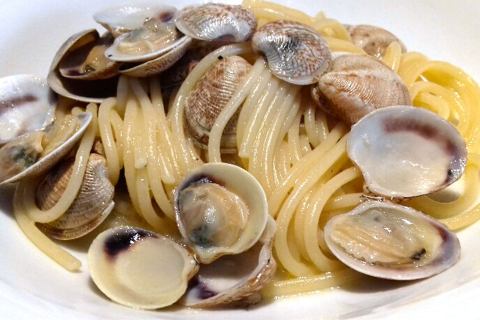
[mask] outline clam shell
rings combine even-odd
[[[166,21],[172,18],[176,11],[175,7],[164,5],[152,2],[151,3],[133,4],[110,7],[95,13],[93,17],[95,21],[103,26],[115,37],[117,37],[123,33],[131,31],[142,27],[145,21],[154,18],[162,21]]]
[[[467,152],[465,141],[455,127],[434,113],[424,109],[410,106],[391,106],[376,110],[363,118],[353,126],[347,141],[347,153],[349,157],[361,170],[368,190],[379,195],[396,198],[404,198],[425,195],[444,188],[459,179],[462,175],[466,164]]]
[[[121,67],[120,73],[124,74],[128,76],[137,77],[145,77],[157,74],[169,68],[175,64],[185,54],[191,43],[192,39],[188,37],[183,37],[181,41],[176,46],[166,53],[155,59],[136,65],[126,64]]]
[[[197,144],[205,149],[208,145],[209,133],[217,117],[225,107],[252,67],[244,58],[237,56],[230,56],[220,60],[208,71],[201,78],[187,100],[185,107],[185,116],[190,134],[193,136]],[[236,145],[236,141],[235,137],[238,114],[236,114],[228,123],[224,131],[221,143],[222,148],[229,150],[234,149]]]
[[[198,270],[198,265],[193,256],[188,249],[168,238],[140,228],[121,227],[119,228],[109,229],[99,234],[92,243],[88,251],[88,265],[93,282],[107,297],[120,304],[135,308],[148,309],[156,309],[168,306],[176,302],[183,295],[187,288],[188,281]]]
[[[367,201],[348,213],[333,217],[326,225],[324,231],[326,243],[333,254],[346,265],[359,272],[375,277],[396,280],[412,280],[426,278],[444,271],[454,265],[460,258],[460,244],[456,235],[436,220],[420,212],[408,207],[381,201]]]
[[[118,70],[119,64],[113,61],[109,60],[105,56],[105,49],[113,43],[113,38],[108,34],[102,37],[100,37],[97,31],[93,29],[91,31],[86,33],[75,41],[71,43],[71,47],[67,49],[64,55],[59,62],[59,71],[62,76],[66,78],[82,80],[98,80],[111,78],[118,74]],[[87,66],[83,66],[88,58],[92,63],[87,63]],[[102,63],[100,66],[97,64]]]
[[[176,13],[175,20],[177,28],[183,33],[188,36],[195,39],[207,41],[242,42],[249,39],[253,33],[256,27],[256,19],[253,13],[239,5],[229,5],[213,3],[208,3],[197,6],[189,6],[184,8]]]
[[[306,25],[291,21],[283,20],[279,20],[264,25],[257,30],[252,39],[252,45],[255,50],[263,53],[266,57],[270,69],[275,76],[287,82],[299,85],[306,85],[314,83],[316,79],[328,70],[331,64],[331,54],[326,42],[321,35]]]
[[[51,65],[47,79],[49,87],[59,95],[75,100],[90,103],[101,103],[105,99],[116,95],[118,77],[101,80],[84,81],[76,79],[71,79],[63,77],[58,70],[59,64],[65,55],[72,50],[78,49],[80,47],[91,41],[92,36],[96,31],[90,29],[88,30],[82,31],[73,35],[64,42],[55,55]]]
[[[92,153],[89,158],[85,174],[78,195],[68,210],[58,219],[50,223],[38,225],[52,237],[63,240],[68,240],[80,237],[88,233],[101,223],[108,215],[113,208],[114,187],[108,179],[108,175],[105,158],[97,154]],[[73,171],[73,159],[68,159],[50,171],[37,188],[36,198],[38,206],[42,210],[47,210],[54,206],[61,197],[67,186]]]
[[[51,124],[55,120],[56,99],[55,95],[49,88],[45,80],[33,75],[16,75],[0,78],[0,145],[4,144],[17,138],[26,133],[42,130]]]
[[[62,144],[49,153],[42,157],[36,162],[27,168],[16,175],[10,178],[0,182],[0,185],[16,182],[27,177],[38,175],[45,172],[57,163],[68,154],[73,147],[77,144],[82,137],[92,119],[91,113],[82,113],[77,116],[80,122],[80,125],[76,132]]]
[[[202,263],[208,264],[222,256],[241,253],[251,248],[261,237],[268,220],[268,207],[265,193],[259,182],[247,171],[237,166],[224,163],[210,163],[201,166],[190,174],[176,189],[174,195],[174,206],[177,225],[184,241],[189,245],[196,254],[197,260]],[[195,194],[196,191],[205,186],[213,188],[206,191],[214,191],[223,190],[224,197],[219,199],[219,193]],[[217,237],[226,235],[228,242]],[[192,208],[186,208],[187,204],[194,204]],[[231,235],[235,233],[235,238]]]
[[[235,255],[224,256],[212,263],[207,265],[200,265],[200,269],[197,275],[190,282],[189,287],[181,303],[189,307],[208,308],[223,305],[239,304],[246,305],[257,303],[261,300],[260,290],[273,278],[276,270],[276,262],[272,255],[273,238],[276,228],[275,221],[270,216],[267,225],[261,239],[250,249],[243,253]]]
[[[317,103],[323,110],[332,115],[341,119],[347,123],[352,124],[358,121],[362,117],[376,109],[393,105],[409,105],[411,101],[408,90],[396,73],[385,65],[373,57],[361,55],[352,55],[351,54],[338,56],[333,62],[331,70],[320,77],[317,85],[312,88],[312,96]]]
[[[402,42],[395,35],[388,31],[382,28],[376,26],[368,25],[356,25],[354,26],[350,26],[347,28],[350,34],[352,40],[355,45],[361,48],[368,54],[375,57],[380,58],[384,55],[385,51],[389,45],[393,42],[398,42],[401,46],[402,52],[406,52],[406,48]]]

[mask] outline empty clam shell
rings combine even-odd
[[[119,36],[120,34],[134,30],[142,27],[145,21],[152,19],[157,19],[161,21],[167,21],[172,19],[176,11],[174,7],[151,2],[143,4],[144,5],[134,4],[116,6],[105,9],[95,13],[93,17],[95,21],[103,26],[115,37]]]
[[[208,3],[203,5],[186,7],[176,13],[175,19],[177,28],[183,33],[188,36],[195,39],[207,41],[211,41],[220,40],[228,42],[242,42],[248,40],[253,33],[256,27],[256,19],[253,13],[239,5],[229,5],[213,3]]]
[[[109,182],[105,158],[97,154],[92,153],[89,158],[83,181],[78,194],[76,198],[68,210],[59,219],[47,224],[39,224],[40,228],[54,238],[62,240],[67,240],[79,238],[87,234],[100,224],[108,215],[113,208],[114,186]],[[42,210],[48,210],[56,204],[64,192],[67,186],[73,171],[73,159],[68,159],[61,163],[49,172],[37,188],[36,198],[38,206]]]
[[[251,248],[261,236],[267,223],[268,212],[265,192],[257,180],[247,171],[237,166],[224,163],[210,163],[202,166],[190,174],[176,189],[174,197],[174,204],[177,225],[184,240],[195,252],[199,262],[207,264],[212,262],[222,256],[241,253]]]
[[[347,142],[347,151],[349,158],[361,169],[367,187],[371,192],[388,197],[402,198],[424,195],[444,188],[460,178],[465,169],[467,152],[464,140],[457,130],[449,123],[433,113],[424,109],[408,106],[392,106],[376,110],[366,116],[353,126]]]
[[[85,43],[81,41],[86,35],[93,34],[91,29],[74,34],[64,42],[55,55],[54,59],[52,62],[47,79],[48,84],[53,91],[62,96],[75,100],[85,102],[101,103],[105,99],[116,95],[118,77],[114,77],[109,79],[99,80],[92,80],[86,81],[75,79],[66,78],[61,75],[59,71],[59,64],[65,55],[72,50]]]
[[[266,57],[270,69],[275,76],[287,82],[299,85],[306,85],[314,83],[316,79],[328,70],[331,64],[331,54],[326,42],[321,35],[309,27],[293,21],[279,20],[264,25],[257,30],[252,39],[252,44],[254,49],[263,53]]]
[[[261,239],[250,249],[241,254],[224,256],[210,264],[204,265],[200,265],[200,269],[196,276],[190,281],[187,291],[181,303],[187,306],[205,308],[238,303],[245,305],[257,303],[261,300],[261,295],[259,292],[274,276],[276,269],[276,262],[272,255],[272,244],[276,227],[274,219],[270,217]]]
[[[107,230],[98,235],[92,243],[88,251],[88,263],[92,279],[99,289],[109,298],[118,303],[135,308],[148,309],[155,309],[168,306],[179,300],[186,290],[188,281],[198,270],[198,265],[191,253],[184,247],[165,237],[143,229],[128,227],[120,227]]]
[[[428,216],[411,208],[391,203],[379,201],[367,201],[348,213],[336,216],[329,221],[325,227],[325,238],[327,246],[336,257],[348,266],[362,273],[376,277],[397,280],[411,280],[425,278],[439,273],[453,266],[460,259],[460,244],[456,235],[448,230],[445,226]]]
[[[353,26],[349,26],[348,29],[352,40],[355,45],[361,48],[368,54],[375,57],[380,58],[384,55],[385,51],[389,45],[393,42],[398,42],[401,46],[403,52],[407,51],[404,44],[392,33],[382,28],[376,26],[368,25],[357,25]]]
[[[55,120],[56,98],[54,93],[50,90],[46,81],[34,75],[15,75],[1,78],[0,79],[0,145],[1,145],[13,140],[26,133],[45,129],[49,125]]]
[[[411,102],[408,90],[396,73],[381,62],[372,57],[363,55],[352,55],[348,54],[339,56],[334,59],[331,70],[320,77],[317,85],[312,88],[312,95],[314,99],[321,108],[328,113],[341,119],[349,124],[353,124],[370,112],[378,108],[394,105],[409,105]]]
[[[201,78],[194,89],[189,96],[185,108],[185,116],[190,133],[198,144],[205,149],[208,145],[210,131],[217,117],[225,107],[252,67],[245,59],[239,56],[230,56],[220,60],[208,71]],[[236,122],[238,116],[234,116],[229,122],[226,127],[223,134],[221,144],[225,152],[235,148],[236,144]]]
[[[157,74],[169,68],[175,64],[185,54],[191,43],[192,39],[188,37],[183,37],[181,41],[178,42],[177,46],[176,46],[166,53],[157,58],[143,63],[137,64],[124,64],[120,69],[120,73],[124,74],[128,76],[137,77],[145,77]]]
[[[92,119],[92,115],[89,113],[82,113],[77,116],[79,121],[79,126],[73,135],[69,137],[66,141],[59,145],[53,150],[36,161],[26,161],[25,157],[30,157],[31,153],[25,151],[29,149],[22,143],[16,146],[12,144],[13,148],[10,148],[8,154],[13,160],[21,162],[28,165],[23,167],[23,170],[12,176],[10,174],[7,179],[0,181],[0,185],[15,182],[27,177],[37,175],[45,172],[67,155],[70,151],[82,137]],[[3,147],[6,148],[7,144]]]

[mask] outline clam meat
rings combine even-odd
[[[331,70],[320,77],[317,84],[312,89],[312,96],[317,105],[326,112],[342,120],[348,124],[354,123],[373,110],[387,106],[396,105],[409,105],[411,101],[408,90],[400,78],[396,73],[381,62],[371,56],[353,55],[348,54],[339,56],[334,59]]]
[[[387,202],[377,201],[367,201],[348,213],[336,216],[329,221],[325,227],[325,239],[328,247],[337,258],[351,268],[360,272],[374,277],[397,280],[412,280],[430,277],[451,267],[460,259],[460,245],[457,236],[436,220],[422,213],[411,208]]]
[[[176,13],[175,18],[176,27],[184,34],[194,39],[206,41],[237,42],[247,41],[252,35],[256,27],[256,19],[254,15],[250,10],[246,9],[239,5],[228,5],[216,3],[208,3],[198,6],[189,6],[184,8]]]
[[[210,163],[202,166],[187,177],[177,188],[174,195],[174,205],[177,225],[184,240],[194,251],[199,262],[206,264],[210,263],[224,255],[231,255],[241,253],[251,248],[260,238],[267,223],[268,211],[265,192],[257,180],[247,171],[237,166],[224,163]]]
[[[267,60],[269,68],[275,76],[287,82],[299,85],[308,85],[316,82],[317,78],[329,70],[332,58],[331,54],[326,42],[321,35],[314,30],[307,26],[296,22],[284,20],[279,20],[264,25],[257,30],[253,36],[252,43],[254,49],[264,54]]]
[[[193,256],[188,249],[168,238],[143,229],[130,227],[120,227],[109,229],[99,234],[92,243],[88,251],[88,262],[90,273],[94,283],[107,297],[116,302],[130,307],[144,309],[156,309],[168,306],[179,300],[186,290],[189,279],[198,271],[198,265]]]
[[[210,131],[218,116],[226,106],[236,91],[241,85],[243,80],[252,68],[251,64],[243,58],[239,56],[229,56],[220,60],[209,70],[202,76],[189,96],[185,108],[185,116],[189,132],[194,139],[194,142],[202,148],[207,148],[208,144]],[[237,112],[229,121],[223,133],[221,144],[223,151],[228,152],[235,149],[236,143],[236,125],[238,114]]]
[[[413,197],[428,194],[444,188],[459,179],[465,170],[467,152],[464,140],[458,131],[449,123],[434,113],[424,109],[410,106],[391,106],[374,111],[363,118],[353,126],[347,141],[347,152],[349,157],[360,169],[363,175],[367,189],[376,194],[393,198],[400,198]]]

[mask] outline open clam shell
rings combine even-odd
[[[224,255],[231,255],[243,252],[251,248],[261,236],[267,223],[268,211],[266,196],[264,191],[259,182],[247,171],[237,166],[224,163],[210,163],[202,166],[190,174],[177,188],[174,195],[174,204],[177,225],[184,240],[194,251],[199,262],[208,264]]]
[[[164,5],[152,2],[151,3],[137,4],[132,4],[110,7],[95,13],[93,17],[95,21],[103,26],[115,37],[127,32],[137,29],[142,27],[145,21],[152,19],[157,19],[163,21],[168,21],[173,17],[176,11],[175,7]]]
[[[114,187],[108,179],[108,175],[105,158],[97,154],[92,153],[89,158],[83,181],[78,194],[76,198],[68,210],[59,219],[47,224],[39,224],[40,228],[54,238],[61,240],[69,240],[78,238],[84,236],[97,227],[100,223],[104,221],[113,208]],[[73,159],[68,159],[50,171],[37,188],[36,198],[38,206],[42,210],[48,210],[56,204],[64,192],[67,186],[73,171]]]
[[[371,192],[388,197],[400,198],[424,195],[442,189],[451,184],[461,177],[465,169],[467,152],[465,142],[457,130],[449,123],[430,111],[410,106],[392,106],[376,110],[363,118],[353,126],[347,142],[347,152],[349,157],[360,169],[365,179],[366,186]]]
[[[264,233],[259,241],[250,249],[240,254],[234,255],[224,256],[210,264],[204,265],[200,265],[200,269],[196,276],[190,281],[187,291],[181,303],[187,306],[194,307],[205,308],[238,303],[245,305],[256,303],[261,300],[261,295],[259,291],[272,279],[276,270],[276,262],[272,255],[272,251],[273,237],[275,232],[276,226],[273,218],[269,217]]]
[[[0,78],[0,145],[4,144],[17,138],[26,133],[42,130],[51,124],[55,120],[56,98],[54,93],[50,90],[46,81],[34,75],[16,75]]]
[[[88,251],[88,263],[92,279],[99,289],[109,298],[116,302],[133,308],[154,309],[165,307],[174,303],[183,295],[187,288],[188,281],[198,270],[198,266],[193,256],[187,249],[168,238],[140,228],[123,227],[106,230],[98,235],[91,245]]]
[[[143,63],[137,64],[133,64],[127,63],[122,65],[120,69],[120,73],[128,76],[137,77],[145,77],[157,74],[169,68],[174,65],[177,61],[181,59],[186,52],[190,46],[192,39],[188,37],[183,37],[181,41],[178,42],[176,46],[166,53],[152,60]]]
[[[256,19],[253,13],[239,5],[228,5],[216,3],[209,3],[197,6],[188,6],[177,12],[175,16],[176,27],[184,34],[192,38],[200,40],[209,41],[240,42],[248,40],[253,33],[256,27]]]
[[[51,65],[47,79],[48,84],[53,91],[62,96],[75,100],[85,102],[101,103],[105,99],[116,95],[118,77],[108,78],[110,79],[91,80],[87,81],[76,79],[67,78],[62,75],[59,70],[59,66],[65,56],[68,56],[69,52],[77,49],[87,44],[92,42],[94,38],[95,30],[90,29],[82,31],[73,35],[64,42],[55,55]]]
[[[264,25],[257,30],[252,39],[252,45],[255,50],[263,53],[267,59],[268,65],[273,74],[284,81],[298,85],[306,85],[314,83],[318,77],[327,71],[330,67],[332,58],[326,42],[319,33],[307,26],[296,22],[284,20],[279,20]]]
[[[15,182],[27,177],[37,175],[45,172],[67,155],[70,151],[82,137],[92,119],[92,115],[89,113],[82,113],[77,116],[80,124],[78,128],[73,135],[69,137],[66,141],[47,154],[35,161],[29,162],[27,166],[22,170],[16,174],[0,182],[1,185]],[[18,146],[14,146],[8,150],[10,156],[14,158],[17,161],[24,161],[23,157],[28,156],[30,155],[22,150],[26,149],[26,145],[19,144]],[[1,153],[7,146],[6,144],[0,151]],[[20,154],[22,157],[18,156]]]
[[[460,259],[460,244],[458,238],[443,225],[432,218],[411,208],[391,203],[379,201],[367,201],[348,213],[336,216],[329,221],[324,229],[326,244],[335,256],[349,267],[360,272],[374,277],[397,280],[413,280],[429,277],[439,273],[453,266]]]

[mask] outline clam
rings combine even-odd
[[[92,279],[99,289],[109,298],[118,303],[135,308],[148,309],[155,309],[168,306],[179,300],[186,290],[188,281],[198,271],[198,265],[191,253],[184,247],[168,238],[140,228],[124,227],[109,229],[99,234],[92,243],[88,251],[88,263]]]
[[[348,54],[339,56],[334,59],[331,70],[320,77],[317,84],[312,89],[312,95],[318,106],[328,113],[339,118],[349,124],[353,124],[361,118],[373,110],[387,106],[396,105],[409,105],[411,101],[408,90],[397,74],[381,62],[371,56],[353,55]]]
[[[215,63],[213,67],[204,74],[190,94],[185,105],[185,117],[189,131],[195,142],[202,148],[207,148],[210,131],[217,117],[225,107],[252,67],[245,59],[239,56],[230,56],[222,59]],[[222,149],[227,152],[235,150],[236,142],[236,123],[238,115],[235,115],[229,122],[224,131],[221,142]]]
[[[44,132],[34,132],[20,137],[12,141],[0,148],[0,185],[18,181],[26,177],[38,175],[45,172],[66,156],[82,137],[92,119],[91,113],[82,113],[77,116],[71,118],[76,123],[77,129],[70,136],[62,137],[61,141],[56,141],[53,147],[43,145],[45,134]]]
[[[190,281],[187,291],[181,303],[187,306],[204,308],[237,303],[245,305],[256,303],[261,300],[261,295],[259,291],[272,279],[276,269],[276,263],[272,255],[272,244],[276,226],[273,218],[269,217],[264,233],[259,241],[250,249],[240,254],[224,256],[210,264],[200,266],[200,269],[196,276]]]
[[[389,45],[393,42],[398,42],[402,48],[402,52],[406,51],[404,44],[392,33],[382,28],[376,26],[368,25],[356,25],[354,26],[350,26],[347,28],[350,34],[352,40],[355,45],[361,48],[368,54],[375,57],[380,58],[384,55],[385,51]]]
[[[32,75],[16,75],[0,78],[0,145],[1,145],[13,140],[26,133],[42,130],[49,126],[55,120],[56,99],[45,80]]]
[[[89,158],[85,174],[78,195],[70,207],[59,219],[47,224],[39,224],[40,229],[52,237],[61,240],[69,240],[78,238],[87,234],[98,226],[109,214],[113,208],[114,186],[109,182],[106,164],[106,159],[98,154],[92,153]],[[36,198],[38,206],[42,210],[48,210],[56,204],[64,192],[72,174],[73,170],[73,159],[67,159],[61,163],[49,172],[37,188]]]
[[[243,42],[248,40],[253,33],[256,27],[256,19],[253,13],[239,5],[228,5],[216,3],[208,3],[198,6],[189,6],[184,8],[176,13],[175,18],[176,27],[184,34],[192,38],[200,40],[209,41],[236,42]]]
[[[305,25],[293,21],[279,20],[264,25],[257,30],[252,39],[252,45],[255,50],[263,53],[267,59],[268,65],[273,74],[284,81],[298,85],[306,85],[314,83],[317,79],[330,68],[332,58],[326,42],[316,31]]]
[[[174,196],[174,206],[177,225],[184,240],[194,251],[199,262],[206,264],[210,263],[222,256],[241,253],[249,249],[259,240],[267,224],[268,210],[265,192],[257,180],[245,170],[237,166],[224,163],[210,163],[202,166],[192,173],[176,188]]]
[[[93,29],[86,33],[70,46],[68,50],[59,62],[58,68],[61,75],[66,78],[82,80],[92,80],[107,79],[113,77],[118,74],[118,70],[119,64],[106,58],[105,53],[106,48],[110,46],[114,39],[108,34],[102,37]]]
[[[116,89],[118,77],[103,79],[102,78],[114,76],[117,71],[118,65],[110,63],[108,59],[104,59],[97,55],[103,53],[106,40],[99,40],[98,31],[91,29],[74,34],[64,42],[57,52],[51,65],[47,79],[49,85],[51,89],[60,95],[78,101],[100,103],[105,99],[116,95]],[[85,63],[88,59],[92,60],[95,67],[88,67]],[[81,58],[77,62],[76,58]],[[69,59],[73,59],[72,63]]]
[[[145,21],[153,19],[163,21],[167,21],[171,20],[176,11],[175,7],[158,4],[159,3],[152,3],[141,5],[133,4],[111,7],[98,12],[94,14],[94,20],[103,26],[115,37],[116,37],[122,34],[142,27]]]
[[[464,140],[457,130],[449,123],[430,111],[424,109],[408,106],[391,106],[374,111],[366,116],[353,126],[347,141],[347,152],[349,157],[361,170],[368,190],[382,196],[398,198],[413,197],[428,194],[446,187],[460,178],[465,169],[467,152]]]
[[[453,266],[460,259],[460,246],[458,238],[443,225],[432,218],[411,208],[387,202],[375,201],[367,201],[348,213],[336,216],[329,221],[325,227],[325,236],[326,244],[335,256],[349,267],[367,275],[381,278],[397,280],[411,280],[429,277],[439,273]]]

